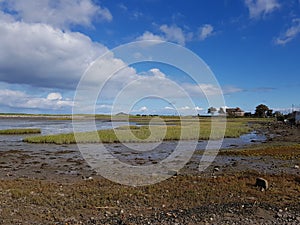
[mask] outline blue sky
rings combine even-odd
[[[76,87],[82,75],[91,63],[104,53],[120,45],[135,41],[152,39],[176,43],[192,51],[204,60],[214,74],[224,93],[225,103],[222,107],[239,107],[247,111],[253,111],[257,105],[263,103],[273,109],[288,112],[293,104],[300,108],[299,96],[300,92],[300,0],[238,0],[234,1],[224,0],[203,1],[135,0],[122,1],[96,0],[39,0],[18,1],[14,0],[0,0],[0,112],[51,113],[71,113]],[[156,87],[163,77],[173,80],[186,87],[189,81],[187,76],[173,68],[157,64],[146,63],[142,65],[133,65],[126,68],[120,76],[118,82],[124,84],[130,80],[142,76],[150,77],[136,91],[143,91],[148,86]],[[159,114],[175,114],[174,110],[163,99],[145,99],[132,106],[132,113]],[[112,95],[98,101],[96,113],[107,113],[111,110],[114,92],[107,92]],[[192,95],[196,110],[201,114],[205,114],[209,105],[205,99]],[[189,106],[181,102],[180,114],[191,114]],[[112,83],[111,88],[118,90],[121,86]]]

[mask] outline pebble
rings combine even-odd
[[[256,180],[255,186],[260,188],[261,190],[262,191],[267,190],[269,186],[268,181],[266,179],[259,177],[257,177]]]

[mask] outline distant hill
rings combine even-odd
[[[121,113],[117,113],[116,116],[128,116],[130,115],[123,112],[119,112]]]

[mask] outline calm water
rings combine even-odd
[[[19,119],[13,118],[7,118],[3,119],[0,119],[0,130],[4,129],[27,128],[40,128],[43,135],[54,134],[64,133],[68,133],[73,132],[72,120],[58,120],[36,119],[30,119],[24,118],[26,119],[17,118]],[[117,127],[119,126],[126,125],[126,123],[124,122],[115,122],[112,126],[112,122],[96,120],[96,126],[98,130],[101,129],[109,129],[113,127]],[[76,123],[79,128],[79,131],[91,131],[87,127],[85,121],[77,121]]]
[[[6,118],[4,119],[0,119],[0,129],[27,128],[40,128],[43,135],[64,133],[68,133],[73,132],[72,120],[52,120],[42,119],[12,118]],[[260,142],[265,140],[265,136],[253,132],[249,134],[243,135],[239,138],[225,138],[222,144],[222,148],[236,147],[245,145],[250,144],[254,141]],[[19,147],[32,146],[29,148],[33,148],[32,144],[22,142],[23,138],[30,135],[0,135],[0,149],[5,148],[9,146]],[[107,129],[120,126],[127,125],[127,122],[116,122],[112,123],[107,121],[96,120],[96,129]],[[91,131],[92,129],[88,126],[87,126],[85,121],[77,121],[76,126],[78,131]],[[160,144],[160,148],[171,150],[176,146],[177,142],[164,142]],[[148,145],[152,145],[156,143],[139,143],[132,145],[137,145],[136,148],[146,149]],[[197,147],[199,149],[204,149],[207,144],[207,141],[199,141]],[[116,147],[115,145],[111,145],[112,149]],[[122,143],[117,146],[121,147]],[[39,145],[34,145],[37,147]],[[134,123],[131,123],[132,126]]]
[[[34,118],[36,119],[24,118],[0,118],[0,130],[6,129],[27,128],[37,128],[41,129],[41,135],[57,134],[64,133],[69,133],[73,132],[72,120],[54,120],[40,119]],[[110,129],[110,128],[122,126],[128,124],[125,122],[116,122],[112,123],[108,121],[95,120],[97,130],[104,129]],[[17,141],[17,142],[21,141],[24,137],[30,135],[0,135],[0,142],[6,142],[13,141],[13,142]],[[84,121],[76,121],[76,130],[84,132],[85,131],[91,131],[94,130],[85,124],[88,124]]]

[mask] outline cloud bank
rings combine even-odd
[[[0,105],[9,107],[14,108],[37,109],[61,110],[72,107],[73,103],[74,102],[68,99],[63,99],[62,95],[59,93],[49,93],[47,97],[38,97],[26,94],[25,92],[5,89],[4,90],[0,90]]]
[[[98,43],[94,43],[86,36],[80,33],[60,30],[52,27],[46,24],[29,24],[17,21],[11,23],[0,21],[0,33],[5,35],[0,35],[0,77],[1,81],[10,83],[29,84],[33,86],[59,88],[74,88],[80,77],[89,64],[100,55],[107,51],[106,47]]]
[[[106,21],[112,21],[112,16],[109,10],[98,5],[96,5],[90,0],[55,0],[57,1],[49,0],[38,0],[40,1],[32,0],[21,1],[17,0],[12,0],[2,3],[2,7],[4,7],[10,12],[12,12],[15,18],[21,20],[26,23],[40,23],[49,24],[54,27],[62,28],[66,29],[70,27],[75,25],[88,26],[92,26],[92,21],[95,19]]]

